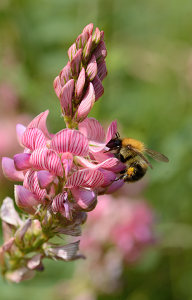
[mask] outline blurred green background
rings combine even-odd
[[[67,61],[67,50],[86,24],[92,22],[105,32],[105,39],[108,52],[107,61],[108,75],[104,82],[105,94],[96,104],[91,114],[107,125],[111,120],[118,119],[120,136],[130,136],[145,142],[150,148],[166,154],[170,159],[170,164],[153,163],[154,169],[147,173],[148,186],[144,193],[149,202],[156,211],[158,218],[157,232],[161,239],[159,246],[146,253],[140,263],[124,270],[123,287],[116,295],[98,295],[98,299],[163,300],[192,299],[192,195],[191,191],[192,173],[191,167],[192,139],[192,24],[192,0],[179,1],[151,0],[97,0],[93,1],[83,0],[0,0],[0,82],[9,82],[13,86],[19,99],[18,113],[24,112],[34,116],[49,108],[48,128],[53,132],[63,128],[63,121],[60,115],[60,106],[52,86],[53,80]],[[46,271],[38,275],[33,281],[11,286],[0,280],[0,299],[36,299],[59,300],[63,299],[56,291],[58,285],[63,279],[71,277],[76,263],[66,263],[46,262]],[[1,179],[0,200],[6,195],[13,196],[13,185]]]

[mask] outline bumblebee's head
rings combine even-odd
[[[106,147],[107,147],[111,150],[115,150],[121,148],[122,144],[122,140],[118,137],[115,138],[110,140],[106,145]]]

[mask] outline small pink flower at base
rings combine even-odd
[[[24,223],[23,222],[20,218],[19,215],[15,209],[13,200],[11,198],[7,197],[3,200],[3,202],[0,209],[0,216],[2,220],[3,221],[7,223],[16,227],[20,226]]]
[[[68,200],[68,196],[67,192],[64,192],[59,194],[53,199],[52,204],[52,208],[53,212],[59,212],[65,217],[70,220],[72,219],[72,214]]]
[[[43,255],[41,254],[37,254],[35,255],[30,259],[28,260],[27,265],[28,269],[32,270],[36,270],[41,271],[44,269],[43,265],[41,261],[43,257]]]

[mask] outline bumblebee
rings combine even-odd
[[[143,143],[137,140],[130,138],[126,138],[120,139],[118,132],[115,138],[110,140],[106,146],[110,149],[107,151],[115,151],[115,155],[120,161],[126,165],[125,170],[121,171],[120,176],[117,180],[122,179],[126,182],[133,182],[141,179],[145,174],[148,168],[148,167],[153,168],[151,164],[144,155],[145,153],[157,161],[167,162],[170,160],[166,156],[160,153],[153,150],[147,149]]]

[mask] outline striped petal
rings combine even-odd
[[[46,122],[49,112],[49,110],[47,110],[41,113],[33,119],[29,125],[28,124],[27,128],[37,128],[41,130],[44,134],[46,137],[51,138],[51,134],[49,133],[47,129]]]
[[[72,215],[71,210],[69,204],[67,200],[68,199],[68,195],[67,192],[64,192],[59,194],[53,199],[52,204],[52,208],[53,212],[59,212],[65,217],[70,220],[72,219]]]
[[[43,189],[47,188],[53,181],[55,177],[55,176],[48,171],[44,170],[39,171],[37,173],[37,177],[40,188]]]
[[[20,171],[28,169],[31,167],[30,160],[30,158],[31,154],[29,153],[20,153],[15,155],[14,156],[14,162],[16,170]]]
[[[83,51],[83,55],[86,61],[87,61],[91,53],[92,45],[93,44],[92,41],[92,36],[90,36],[87,42]]]
[[[63,113],[68,116],[72,116],[72,99],[74,87],[74,79],[71,79],[65,84],[61,91],[60,97],[60,101]]]
[[[89,37],[89,33],[86,31],[82,32],[77,38],[76,41],[76,45],[77,49],[84,48],[85,44],[87,41]]]
[[[22,137],[26,129],[26,127],[25,126],[21,124],[18,124],[17,123],[16,128],[17,139],[20,145],[23,146],[22,143]]]
[[[5,176],[6,177],[10,180],[15,181],[22,181],[24,180],[24,176],[23,172],[19,171],[17,171],[15,167],[14,160],[7,157],[3,157],[2,160],[2,169]]]
[[[72,77],[71,68],[69,61],[66,66],[62,69],[59,75],[61,87],[65,85]]]
[[[93,23],[89,23],[91,24],[86,25],[83,30],[83,33],[86,32],[90,35],[92,35],[93,29]]]
[[[63,169],[60,158],[57,153],[53,150],[52,149],[48,149],[44,147],[36,150],[31,154],[30,160],[31,166],[32,164],[34,168],[39,169],[45,169],[49,171],[58,176],[62,177],[63,175]]]
[[[35,212],[35,207],[40,203],[39,200],[36,195],[27,189],[22,186],[16,185],[15,186],[15,201],[18,207],[23,208],[26,212],[33,213]]]
[[[86,118],[94,104],[95,100],[95,92],[92,84],[90,81],[87,91],[78,108],[77,113],[75,117],[75,118],[77,122],[81,122]]]
[[[78,75],[80,67],[82,55],[82,49],[79,49],[72,59],[70,65],[71,63],[71,68],[73,76],[74,75]]]
[[[102,162],[98,164],[95,164],[82,157],[76,157],[76,160],[81,166],[86,167],[92,169],[96,169],[101,168],[106,169],[110,169],[117,165],[119,162],[120,161],[116,158],[109,158]]]
[[[45,189],[41,189],[39,185],[37,174],[37,172],[32,170],[30,170],[25,174],[25,178],[24,181],[23,186],[28,189],[35,194],[38,198],[39,199],[43,201],[44,198],[46,197],[47,193]]]
[[[96,44],[100,41],[101,35],[101,33],[98,27],[97,26],[93,35],[92,39],[95,43]]]
[[[27,128],[22,137],[22,143],[23,145],[31,150],[34,150],[38,148],[45,147],[46,145],[46,139],[44,134],[40,129],[36,128]]]
[[[82,68],[77,81],[76,83],[75,90],[75,96],[78,98],[80,98],[82,95],[85,83],[85,70],[86,69]]]
[[[95,192],[91,190],[79,188],[73,188],[72,187],[71,192],[76,202],[80,208],[86,211],[88,211],[92,210],[95,206],[97,202],[97,196]]]
[[[68,55],[70,62],[72,60],[76,53],[77,52],[76,43],[73,43],[69,49],[68,50]]]
[[[107,75],[107,70],[105,61],[100,62],[97,66],[97,71],[98,69],[97,74],[98,75],[101,81],[103,81],[103,80]]]
[[[96,59],[94,55],[93,54],[88,64],[86,71],[87,76],[88,76],[90,81],[92,81],[95,77],[97,74],[97,64]]]
[[[54,136],[51,142],[50,147],[52,149],[58,152],[62,153],[69,152],[74,155],[82,156],[86,156],[88,153],[89,148],[88,147],[88,141],[86,137],[83,134],[76,130],[68,129],[63,129]]]
[[[59,76],[57,76],[54,80],[53,85],[55,92],[58,98],[60,97],[61,90],[62,88]]]
[[[65,176],[66,178],[71,170],[73,163],[73,155],[70,153],[64,153],[63,155],[62,153],[61,160],[61,161],[63,165],[65,172]]]
[[[68,188],[76,187],[80,186],[85,187],[89,187],[93,188],[102,185],[104,181],[104,177],[102,173],[101,172],[97,170],[84,169],[73,173],[68,179],[65,187]]]
[[[84,121],[79,124],[79,128],[80,132],[81,132],[86,136],[88,140],[93,141],[95,141],[99,143],[103,143],[105,139],[105,133],[103,128],[99,122],[94,118],[86,118]]]
[[[113,137],[114,139],[116,132],[117,134],[117,122],[116,120],[112,122],[108,128],[106,136],[106,145]]]
[[[104,89],[101,81],[98,75],[96,75],[92,82],[93,84],[94,89],[95,93],[95,101],[96,101],[101,97],[104,92]]]

